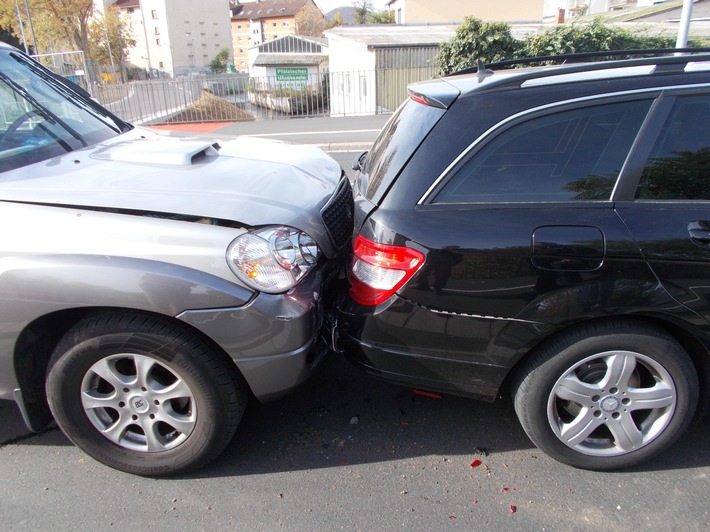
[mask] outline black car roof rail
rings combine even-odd
[[[607,58],[611,59],[620,57],[634,65],[659,64],[670,64],[685,65],[690,61],[710,60],[710,48],[706,47],[696,48],[644,49],[624,50],[612,50],[543,56],[539,56],[494,62],[485,64],[478,59],[476,67],[472,67],[455,72],[451,75],[478,73],[482,65],[488,70],[502,69],[522,65],[534,65],[540,63],[548,63],[571,64],[584,63],[589,70],[609,68],[615,68],[619,66],[618,61],[611,65],[605,61],[588,61],[592,59]],[[669,72],[666,68],[663,72]]]

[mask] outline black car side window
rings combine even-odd
[[[710,94],[679,97],[675,102],[652,151],[644,170],[636,192],[636,199],[667,200],[710,200]]]
[[[608,200],[629,150],[650,107],[651,100],[637,100],[584,107],[535,117],[514,125],[495,137],[462,166],[435,199],[435,203],[567,201],[572,200]]]

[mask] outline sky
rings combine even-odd
[[[315,4],[320,8],[323,13],[327,13],[333,9],[344,6],[348,7],[352,6],[354,0],[314,0]],[[386,0],[372,0],[373,7],[376,11],[383,10]]]

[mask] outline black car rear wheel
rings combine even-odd
[[[204,465],[218,455],[232,438],[242,414],[247,395],[244,385],[231,369],[201,340],[166,320],[152,316],[123,313],[111,313],[90,318],[78,324],[62,339],[51,358],[46,388],[51,410],[59,426],[72,441],[94,458],[116,469],[148,476],[161,476],[182,473]]]
[[[514,388],[514,406],[523,428],[534,443],[553,458],[576,467],[595,470],[608,470],[633,466],[652,458],[673,443],[687,427],[694,413],[698,398],[698,378],[692,362],[683,347],[669,335],[642,324],[619,322],[593,324],[571,331],[546,345],[520,369]]]

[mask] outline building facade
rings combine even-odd
[[[289,35],[297,34],[297,14],[308,4],[318,9],[313,0],[255,0],[254,1],[232,3],[231,30],[233,47],[234,65],[239,71],[245,71],[250,68],[248,48]]]
[[[129,23],[136,45],[128,51],[128,62],[132,65],[146,70],[151,77],[176,76],[208,72],[210,63],[222,49],[227,49],[231,55],[232,49],[229,0],[148,0],[108,0],[103,3],[109,5],[116,5]]]
[[[439,23],[449,23],[462,22],[466,16],[472,16],[486,21],[531,22],[538,22],[543,20],[543,6],[546,0],[509,0],[505,2],[499,2],[488,0],[390,0],[386,5],[386,9],[394,11],[396,24]]]

